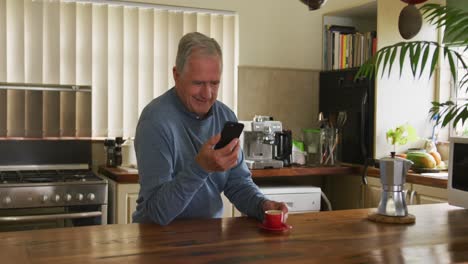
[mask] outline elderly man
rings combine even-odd
[[[148,104],[141,114],[136,131],[135,145],[141,186],[136,211],[133,215],[133,222],[154,222],[165,226],[175,219],[186,218],[206,218],[221,217],[223,210],[221,191],[243,213],[261,220],[265,210],[278,209],[287,214],[288,208],[284,203],[267,200],[252,180],[250,172],[245,163],[238,139],[233,140],[223,148],[214,150],[214,146],[220,139],[220,133],[226,121],[237,121],[235,114],[226,105],[216,100],[222,71],[222,52],[218,43],[213,39],[197,32],[186,34],[179,42],[176,65],[173,69],[174,87]]]

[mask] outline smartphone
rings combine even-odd
[[[214,149],[218,149],[222,148],[231,142],[234,138],[239,138],[243,130],[244,126],[242,123],[227,121],[225,124],[221,133],[221,138],[219,142],[215,145]]]

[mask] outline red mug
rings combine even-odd
[[[284,213],[281,211],[283,210],[266,210],[264,214],[264,218],[263,225],[270,228],[280,228],[283,226],[284,220]]]

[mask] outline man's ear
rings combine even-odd
[[[175,66],[173,68],[173,77],[175,82],[177,82],[180,77],[180,75],[177,70]]]

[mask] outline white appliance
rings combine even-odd
[[[321,188],[313,186],[258,186],[262,192],[268,199],[272,200],[286,203],[288,207],[290,213],[296,213],[315,212],[320,211],[321,207]]]
[[[449,204],[466,208],[468,208],[468,137],[452,137],[450,140],[449,169],[448,174],[448,200]]]

